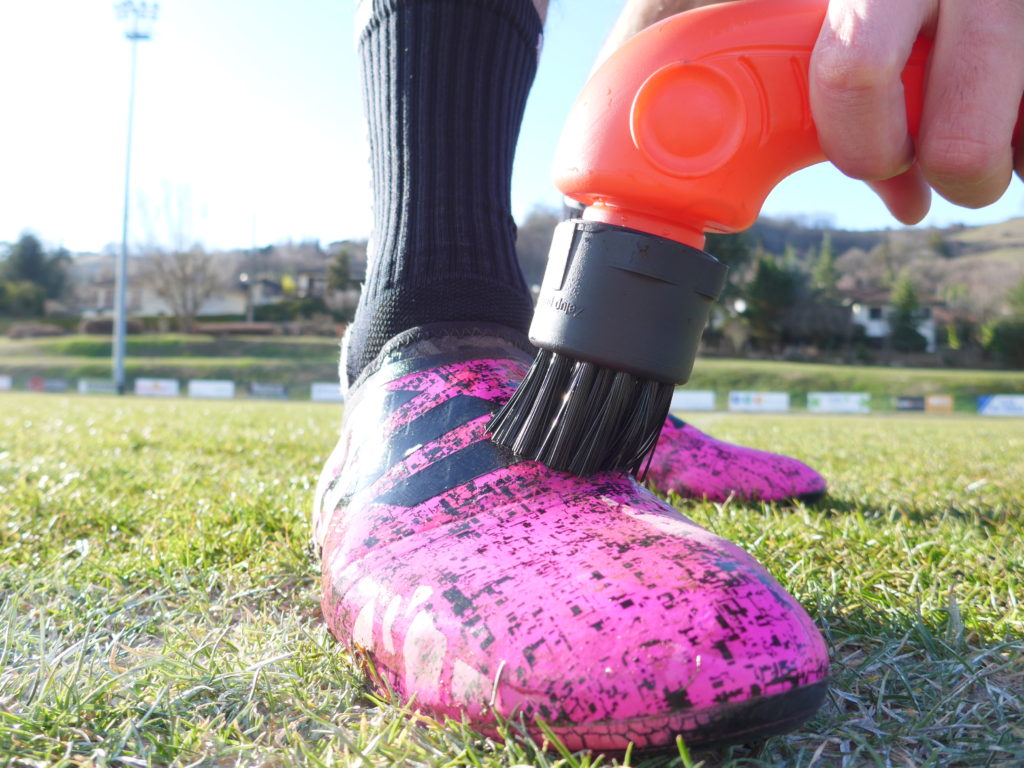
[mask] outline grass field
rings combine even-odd
[[[317,567],[307,550],[308,518],[316,476],[336,437],[341,407],[303,403],[169,401],[6,394],[0,403],[0,765],[163,766],[409,765],[416,766],[617,765],[622,759],[544,752],[509,725],[510,741],[502,746],[456,723],[434,723],[373,695],[357,665],[330,639],[319,616]],[[630,755],[629,765],[784,766],[1021,766],[1024,762],[1024,435],[1020,422],[960,417],[746,417],[718,414],[696,420],[718,436],[795,454],[821,469],[831,480],[831,496],[816,509],[674,501],[686,515],[751,550],[808,608],[829,641],[833,662],[833,688],[823,711],[798,732],[759,744],[702,754]]]

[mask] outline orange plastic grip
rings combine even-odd
[[[630,39],[593,74],[577,101],[564,128],[555,161],[555,183],[564,194],[589,206],[584,218],[632,228],[702,248],[705,232],[736,232],[753,225],[770,190],[787,175],[824,159],[810,110],[808,76],[810,55],[824,20],[827,3],[823,0],[743,0],[695,10],[665,19]],[[932,42],[921,37],[915,45],[903,74],[909,131],[916,136],[920,119],[924,67]]]

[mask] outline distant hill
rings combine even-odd
[[[788,245],[800,253],[819,246],[825,231],[830,232],[835,252],[838,255],[854,248],[869,251],[881,243],[889,233],[888,231],[858,231],[835,229],[808,225],[794,220],[776,219],[761,216],[747,234],[752,243],[760,243],[769,253],[782,254]]]
[[[1008,290],[1024,279],[1024,218],[1015,218],[1002,223],[975,227],[956,226],[947,228],[909,228],[867,232],[838,230],[829,230],[840,276],[839,287],[848,292],[885,292],[899,272],[908,271],[921,300],[943,302],[953,311],[974,316],[980,320],[996,317],[1007,312],[1006,298]],[[768,252],[780,254],[790,245],[805,268],[810,269],[826,230],[783,221],[761,218],[747,234],[752,243],[761,243]]]

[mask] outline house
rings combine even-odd
[[[888,291],[875,291],[856,290],[844,292],[845,302],[849,304],[852,314],[852,323],[863,330],[864,335],[873,346],[883,347],[892,332],[892,320],[897,310],[889,302],[890,296]],[[937,331],[936,310],[944,308],[944,304],[936,300],[921,300],[919,309],[915,312],[915,328],[926,341],[926,351],[932,353],[936,351],[937,343]]]
[[[322,266],[300,270],[296,276],[296,293],[301,298],[324,298],[328,293],[328,280],[326,267]]]
[[[85,317],[96,317],[113,315],[115,299],[115,256],[111,254],[86,254],[73,259],[70,270],[73,298],[69,309]],[[219,286],[202,304],[197,316],[245,315],[247,310],[247,290],[251,291],[250,299],[254,307],[280,302],[283,294],[280,282],[268,276],[259,275],[247,285],[240,281],[235,260],[225,259],[218,282]],[[171,317],[174,313],[167,301],[157,295],[145,277],[146,257],[133,257],[128,260],[128,279],[126,287],[126,304],[129,315],[139,317]]]

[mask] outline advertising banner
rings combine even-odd
[[[258,398],[262,398],[283,399],[287,398],[287,392],[284,384],[251,382],[249,385],[249,393],[251,397]]]
[[[870,394],[866,393],[834,392],[812,392],[807,395],[807,408],[809,412],[822,413],[866,414],[870,412]]]
[[[145,378],[140,378],[135,380],[134,387],[134,391],[137,396],[158,397],[171,397],[178,396],[179,392],[179,382],[175,379]]]
[[[670,407],[671,411],[714,411],[716,404],[715,392],[710,390],[687,390],[683,389],[674,391]]]
[[[925,398],[925,411],[929,413],[953,413],[954,409],[954,398],[950,395],[930,395]]]
[[[730,411],[751,412],[788,412],[790,408],[790,394],[783,392],[769,392],[733,391],[729,393],[728,406]]]
[[[45,378],[36,376],[30,378],[28,382],[28,390],[35,392],[48,392],[52,393],[65,392],[70,388],[67,380],[63,379]]]
[[[116,387],[113,380],[90,378],[78,379],[77,389],[80,394],[116,394]]]
[[[311,384],[311,400],[319,402],[343,402],[343,398],[341,393],[339,384],[336,382],[316,382]]]
[[[918,396],[902,396],[894,398],[894,403],[896,410],[903,411],[925,411],[925,398]]]
[[[233,381],[227,380],[189,380],[187,386],[187,393],[189,398],[223,399],[232,399],[235,395],[235,385]]]
[[[1024,416],[1024,395],[987,395],[978,397],[978,411],[981,415],[990,416]]]

